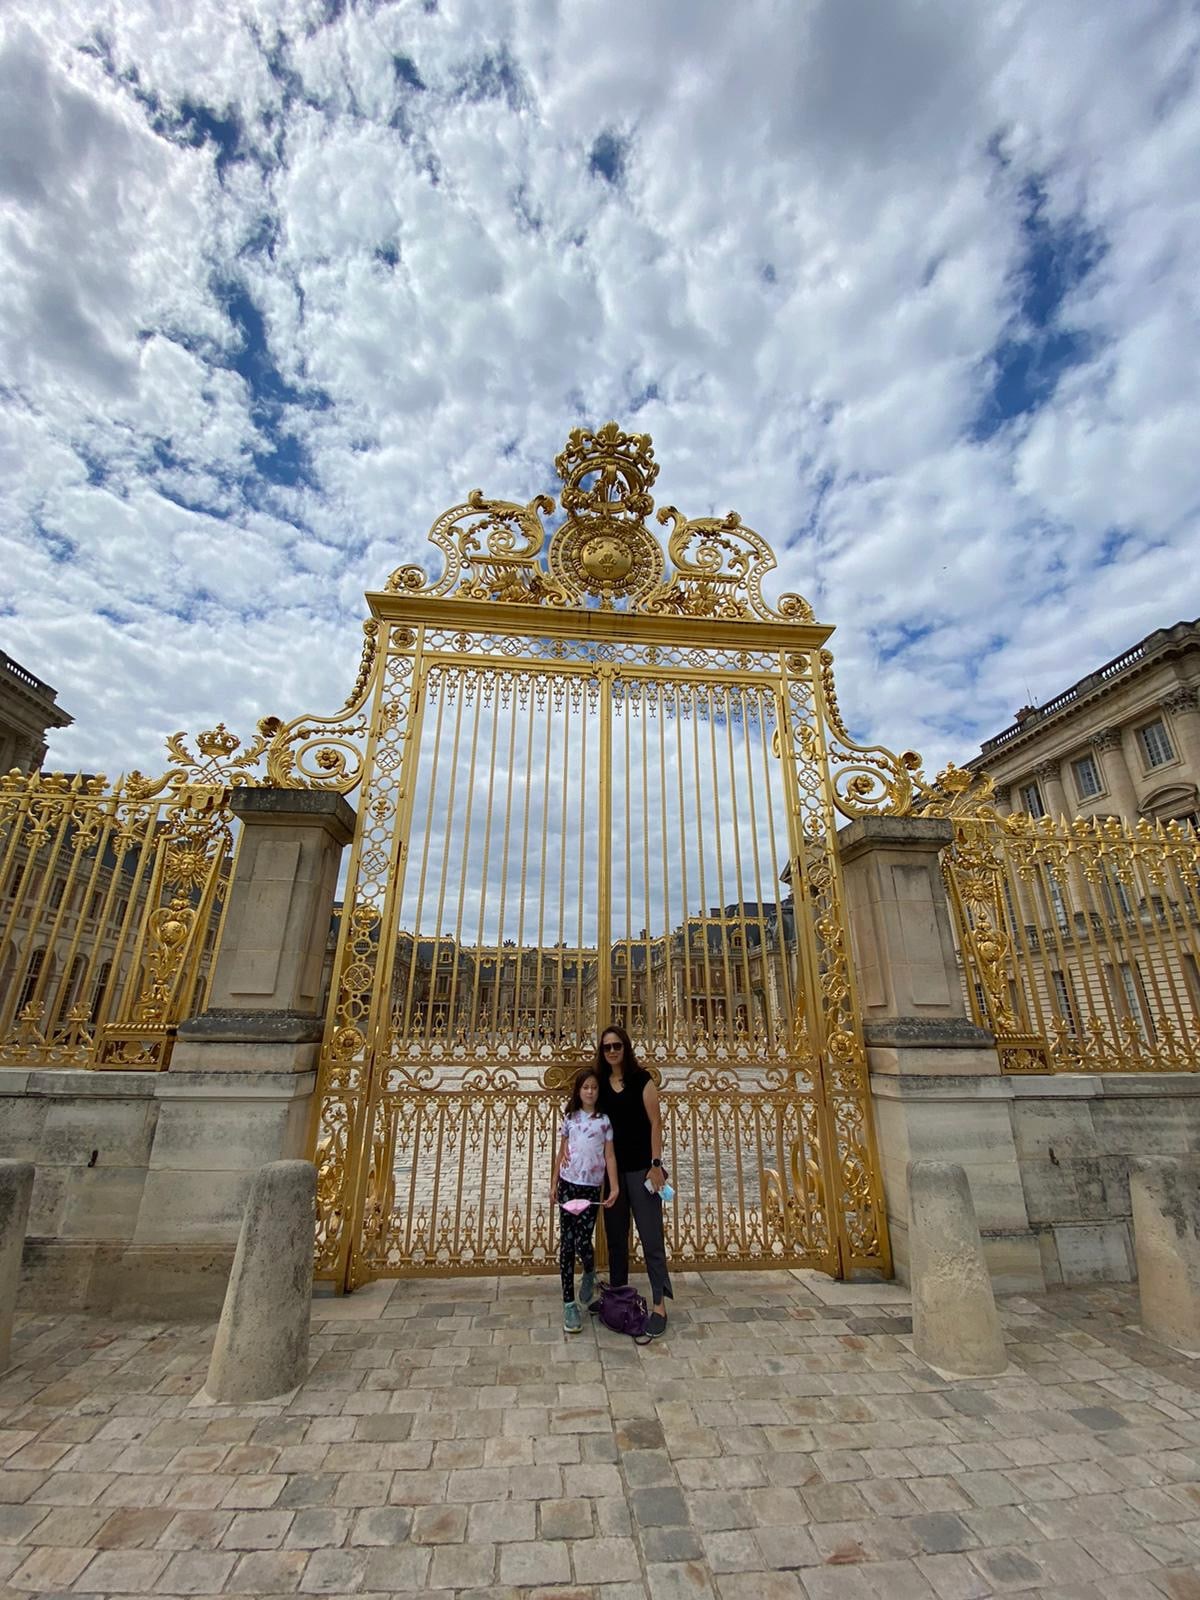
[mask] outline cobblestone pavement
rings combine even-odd
[[[285,1404],[212,1407],[199,1399],[213,1329],[39,1316],[19,1320],[15,1369],[0,1384],[0,1595],[530,1594],[616,1600],[702,1596],[839,1600],[958,1600],[1023,1592],[1116,1600],[1200,1600],[1200,1361],[1187,1361],[1136,1332],[1136,1295],[1113,1287],[1004,1302],[1011,1368],[997,1379],[947,1383],[912,1356],[905,1292],[895,1285],[836,1285],[807,1273],[680,1275],[668,1338],[644,1349],[591,1324],[574,1339],[561,1334],[555,1281],[547,1278],[386,1283],[316,1307],[311,1377]]]

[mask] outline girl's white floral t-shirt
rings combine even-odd
[[[605,1145],[613,1138],[611,1122],[606,1115],[578,1111],[565,1118],[560,1130],[560,1140],[565,1139],[568,1143],[567,1157],[560,1170],[560,1176],[570,1182],[588,1186],[599,1186],[605,1173]]]

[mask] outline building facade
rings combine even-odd
[[[55,690],[0,650],[0,774],[16,770],[26,773],[39,769],[46,755],[46,734],[49,729],[68,726],[74,719],[57,704]]]
[[[985,741],[968,768],[988,775],[995,782],[997,809],[1058,817],[1118,817],[1125,821],[1187,821],[1200,830],[1200,623],[1199,619],[1160,629],[1037,708],[1022,707],[1011,727]]]

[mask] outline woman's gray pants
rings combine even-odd
[[[663,1226],[663,1201],[644,1187],[648,1169],[619,1173],[619,1189],[617,1201],[611,1208],[602,1210],[609,1258],[608,1282],[615,1288],[628,1283],[629,1225],[631,1211],[641,1244],[654,1304],[665,1298],[673,1298],[668,1269]]]

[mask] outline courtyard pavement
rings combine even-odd
[[[0,1594],[88,1596],[514,1594],[624,1600],[712,1595],[746,1600],[956,1600],[1023,1592],[1108,1600],[1200,1600],[1200,1367],[1138,1333],[1136,1294],[1121,1287],[1064,1291],[1001,1303],[1011,1367],[999,1377],[949,1383],[912,1356],[906,1291],[892,1284],[834,1284],[811,1273],[680,1274],[668,1337],[644,1349],[589,1322],[579,1337],[563,1336],[555,1279],[465,1279],[377,1284],[348,1299],[316,1301],[311,1376],[295,1395],[276,1405],[210,1406],[200,1399],[213,1327],[134,1324],[46,1314],[19,1318],[14,1370],[0,1382]]]

